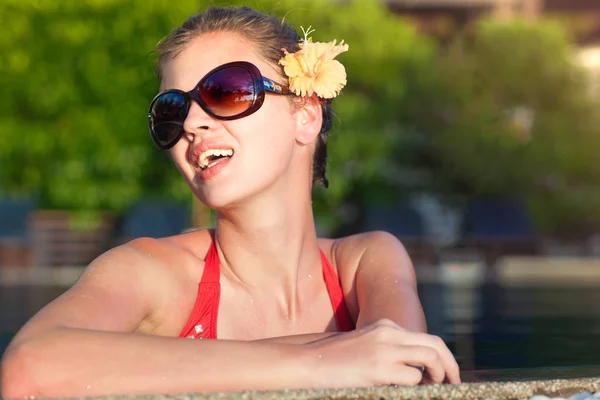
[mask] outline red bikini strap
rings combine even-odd
[[[204,269],[201,281],[202,284],[207,283],[220,283],[220,264],[215,240],[212,240],[210,248],[208,253],[206,257]]]
[[[339,279],[326,256],[322,250],[320,250],[324,278],[331,302],[333,308],[338,330],[339,332],[350,331],[355,329],[354,323],[351,318],[344,300],[343,293]]]

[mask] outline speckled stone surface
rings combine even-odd
[[[457,385],[433,385],[413,387],[378,387],[359,389],[309,390],[289,390],[281,391],[193,394],[171,395],[115,396],[96,398],[98,400],[230,400],[278,400],[282,399],[315,400],[354,400],[358,399],[373,400],[380,400],[395,399],[399,400],[418,399],[496,399],[500,400],[527,399],[537,395],[543,395],[553,398],[568,398],[578,393],[587,392],[593,393],[600,391],[600,378],[582,378],[580,379],[564,379],[508,382],[491,382],[469,383]]]

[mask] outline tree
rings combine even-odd
[[[561,235],[591,232],[600,228],[600,166],[597,159],[600,150],[599,105],[590,98],[585,74],[573,62],[573,53],[563,26],[551,21],[531,22],[516,21],[509,23],[487,20],[477,25],[473,33],[459,37],[446,52],[441,54],[428,84],[413,88],[413,97],[419,99],[420,108],[412,110],[411,117],[417,131],[424,135],[423,159],[436,178],[437,186],[445,192],[469,196],[498,196],[519,197],[527,203],[534,218],[542,232]]]
[[[0,189],[7,192],[38,194],[43,207],[76,210],[110,210],[119,212],[141,196],[156,194],[191,200],[191,194],[168,159],[152,147],[146,125],[146,112],[149,101],[159,88],[153,74],[155,57],[149,54],[158,41],[173,28],[208,2],[182,0],[175,3],[157,0],[100,1],[96,0],[68,1],[40,0],[33,2],[5,0],[0,7],[0,21],[3,25],[0,77],[6,102],[0,111]],[[313,25],[315,41],[346,40],[351,50],[339,56],[348,71],[348,85],[334,104],[338,119],[330,139],[328,177],[331,184],[327,192],[317,191],[316,212],[331,211],[357,186],[367,188],[360,195],[366,198],[374,195],[385,179],[386,164],[398,138],[399,111],[406,103],[407,69],[430,62],[435,51],[430,41],[417,35],[409,25],[392,16],[382,4],[369,0],[344,2],[309,0],[268,0],[249,5],[284,17],[296,27]],[[336,225],[339,216],[335,215],[328,224],[330,228]],[[230,1],[226,4],[248,5],[247,1]]]

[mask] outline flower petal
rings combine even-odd
[[[319,73],[315,79],[314,88],[315,91],[319,97],[328,98],[332,98],[336,97],[347,82],[346,77],[346,72],[344,67],[338,60],[330,60],[321,64],[319,69]]]
[[[297,96],[303,96],[307,95],[311,97],[314,92],[314,78],[305,76],[290,78],[290,88]]]
[[[284,56],[280,59],[279,64],[283,65],[285,74],[288,75],[290,90],[299,96],[312,96],[315,92],[319,97],[326,98],[332,98],[337,96],[346,83],[346,74],[344,66],[339,61],[333,60],[337,55],[348,50],[348,45],[341,41],[339,45],[336,45],[336,39],[329,43],[313,42],[310,39],[299,42],[300,50],[294,53],[289,53],[284,49]]]

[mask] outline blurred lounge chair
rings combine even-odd
[[[114,226],[114,219],[111,214],[106,213],[93,217],[90,221],[82,220],[75,221],[73,213],[68,211],[54,210],[34,210],[29,219],[29,235],[31,246],[33,262],[36,267],[85,267],[106,249],[106,245]]]
[[[0,199],[0,266],[26,266],[30,265],[30,247],[27,227],[29,214],[38,206],[36,200],[30,198],[22,199],[4,197]]]
[[[397,237],[403,244],[415,265],[435,265],[437,261],[436,249],[426,233],[423,220],[420,214],[411,206],[402,204],[394,206],[370,206],[366,208],[364,220],[364,230],[368,231],[377,230],[382,230],[390,233]]]
[[[191,222],[191,215],[190,206],[184,203],[152,200],[142,200],[131,206],[124,216],[120,233],[119,243],[123,243],[136,238],[145,237],[160,238],[179,234],[190,228]]]
[[[539,253],[539,238],[529,215],[521,203],[517,201],[508,199],[482,199],[469,202],[464,211],[464,233],[462,243],[466,248],[474,248],[483,253],[487,265],[494,265],[499,258],[506,255],[533,255]]]

